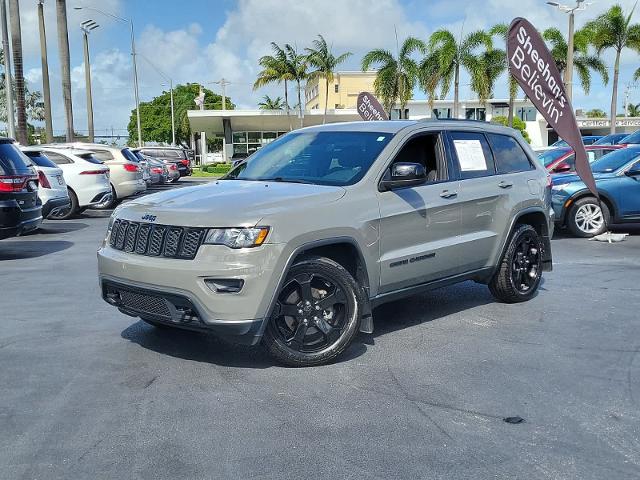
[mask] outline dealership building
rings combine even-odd
[[[297,109],[291,110],[289,117],[284,110],[241,109],[233,110],[189,110],[188,117],[192,132],[204,132],[207,138],[215,137],[224,138],[225,159],[249,154],[283,134],[297,128],[323,124],[325,101],[328,107],[326,118],[327,123],[355,121],[361,120],[356,108],[357,95],[363,91],[373,91],[374,72],[338,72],[329,87],[329,96],[325,97],[325,85],[323,79],[308,82],[305,88],[305,108],[300,119]],[[533,147],[547,146],[559,138],[528,99],[515,99],[514,115],[524,121]],[[391,119],[437,119],[452,118],[453,100],[435,100],[431,107],[426,100],[410,100],[402,111],[395,107],[391,113]],[[491,121],[495,116],[508,116],[508,99],[490,99],[483,103],[476,99],[459,101],[459,118],[464,119]],[[583,135],[607,135],[610,130],[610,120],[585,118],[578,116],[578,125]],[[616,132],[630,132],[640,129],[640,118],[617,118]]]

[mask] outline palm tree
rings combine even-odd
[[[300,127],[303,127],[304,118],[303,117],[303,108],[301,100],[301,91],[302,89],[301,82],[307,79],[308,75],[307,70],[307,56],[298,53],[296,47],[286,43],[285,47],[286,57],[288,62],[288,66],[293,79],[296,83],[297,90],[298,104]]]
[[[606,64],[596,55],[590,55],[588,52],[589,43],[588,38],[588,33],[584,31],[577,31],[574,36],[574,68],[579,77],[584,93],[589,95],[592,77],[591,71],[597,72],[601,77],[606,86],[609,80]],[[568,44],[561,32],[556,28],[548,28],[543,33],[543,38],[549,43],[552,56],[562,76],[567,67],[567,58]]]
[[[391,117],[391,109],[398,102],[402,113],[407,103],[411,98],[413,90],[419,78],[419,70],[418,63],[410,56],[414,52],[426,53],[426,45],[420,40],[414,37],[407,37],[398,52],[397,58],[388,50],[376,49],[369,52],[363,57],[361,67],[363,71],[367,71],[373,65],[380,65],[374,81],[374,92],[380,98],[385,109]]]
[[[508,72],[509,108],[508,117],[508,126],[513,128],[515,100],[518,90],[518,84],[514,77]],[[503,23],[494,25],[489,31],[489,36],[498,36],[502,39],[506,46],[509,28],[509,25]],[[508,71],[508,64],[506,52],[504,50],[504,62]]]
[[[458,42],[452,33],[446,30],[438,30],[431,35],[428,45],[429,49],[429,65],[423,65],[429,72],[435,72],[436,76],[431,83],[440,86],[440,93],[442,97],[446,96],[453,81],[454,87],[454,108],[453,114],[454,118],[458,118],[459,113],[459,98],[460,68],[466,68],[479,84],[482,82],[481,63],[473,52],[483,44],[487,50],[492,50],[492,42],[489,34],[480,30],[470,34]],[[482,86],[483,91],[486,91],[486,86]]]
[[[16,120],[17,118],[16,133],[17,141],[23,145],[28,145],[28,139],[26,111],[25,86],[25,82],[23,68],[23,61],[21,35],[20,16],[19,5],[18,0],[9,0],[10,24],[11,38],[14,68],[14,76],[16,97]]]
[[[629,104],[627,108],[628,108],[628,115],[631,117],[640,117],[640,103],[636,104]]]
[[[263,69],[259,74],[253,86],[254,90],[266,85],[273,83],[284,83],[284,105],[289,123],[290,130],[293,130],[291,121],[288,97],[288,82],[294,79],[285,50],[280,47],[273,41],[271,45],[273,51],[273,55],[268,55],[264,56],[259,59],[259,64]]]
[[[626,47],[640,53],[640,24],[630,25],[635,6],[626,18],[620,5],[615,5],[585,25],[583,29],[590,42],[596,49],[598,55],[601,55],[603,51],[613,48],[615,52],[615,58],[613,82],[611,105],[611,133],[615,133],[615,126],[617,103],[617,93],[619,77],[620,61],[621,53]]]
[[[272,98],[268,95],[264,95],[263,100],[258,103],[259,109],[272,110],[282,110],[284,107],[284,102],[280,96],[276,97],[277,98]]]
[[[322,35],[318,35],[318,39],[313,41],[313,48],[306,48],[308,63],[316,69],[309,73],[309,78],[325,79],[325,104],[323,120],[323,125],[326,121],[328,102],[329,83],[333,82],[336,67],[345,61],[352,53],[346,52],[336,57],[333,53]]]
[[[56,0],[57,29],[58,39],[58,44],[60,59],[62,78],[62,83],[63,97],[65,109],[66,121],[66,141],[71,143],[74,139],[73,116],[71,90],[70,65],[69,43],[68,36],[66,4],[66,0]]]

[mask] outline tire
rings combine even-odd
[[[335,359],[349,346],[358,332],[364,299],[362,290],[354,279],[345,268],[331,259],[315,256],[306,258],[292,266],[277,296],[277,302],[271,315],[262,341],[269,353],[281,363],[295,367],[304,367],[325,364]]]
[[[111,189],[112,193],[110,201],[101,203],[96,205],[92,205],[91,208],[97,210],[105,210],[111,208],[115,205],[117,201],[117,197],[115,189],[113,185],[111,183]]]
[[[490,281],[488,286],[492,294],[496,299],[505,303],[517,303],[530,300],[537,293],[542,277],[542,254],[544,246],[541,238],[537,231],[530,225],[518,225],[511,235],[507,248],[500,262],[498,269]]]
[[[169,182],[172,183],[177,183],[180,179],[182,177],[178,177],[173,179]]]
[[[567,214],[567,218],[566,223],[569,230],[574,236],[582,238],[589,238],[603,233],[606,231],[610,221],[610,212],[606,204],[602,201],[602,210],[596,198],[592,197],[586,197],[578,200],[572,205]]]
[[[54,216],[50,216],[50,219],[55,220],[66,220],[74,217],[79,213],[79,209],[78,200],[76,194],[70,189],[68,189],[68,193],[70,200],[71,205],[70,209],[63,214],[59,214]]]

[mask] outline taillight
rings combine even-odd
[[[176,164],[170,164],[169,167],[170,170],[177,170],[177,168]]]
[[[101,170],[89,170],[81,172],[80,171],[80,175],[96,175],[107,174],[108,172],[109,171]]]
[[[150,170],[154,173],[161,174],[163,173],[163,169],[158,167],[155,167]]]
[[[181,163],[185,166],[189,166],[189,161],[188,159],[184,159],[180,161],[182,162]]]
[[[133,164],[124,164],[124,169],[129,172],[139,172],[141,171],[139,167]]]
[[[37,180],[37,177],[28,176],[20,175],[15,176],[0,176],[0,192],[17,192],[22,191],[28,181],[32,179]]]
[[[51,186],[46,176],[43,171],[38,171],[38,175],[39,183],[42,188],[50,189],[52,187]]]

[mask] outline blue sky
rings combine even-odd
[[[258,70],[257,59],[269,51],[270,41],[295,43],[300,49],[306,46],[321,32],[339,53],[349,51],[355,53],[343,69],[358,69],[362,56],[367,50],[379,47],[395,49],[394,25],[401,40],[409,34],[425,39],[436,29],[447,28],[457,32],[486,28],[498,22],[508,22],[516,16],[524,16],[541,29],[554,25],[566,32],[567,16],[545,4],[544,0],[187,0],[180,2],[165,0],[68,0],[68,5],[75,127],[79,132],[86,129],[84,77],[79,23],[91,17],[102,26],[91,34],[91,45],[94,106],[96,129],[123,131],[126,127],[133,104],[133,95],[128,26],[91,10],[74,11],[73,6],[95,7],[134,20],[139,58],[140,91],[143,100],[148,100],[165,89],[163,77],[150,65],[150,61],[173,78],[174,83],[195,82],[207,83],[224,77],[232,81],[227,92],[239,107],[254,108],[262,95],[283,95],[278,86],[253,92],[251,86]],[[20,0],[25,70],[31,89],[41,89],[41,77],[35,0]],[[55,1],[45,0],[45,6],[53,103],[54,131],[59,132],[64,129],[55,20]],[[586,96],[579,86],[574,87],[574,107],[609,109],[610,86],[604,87],[596,76],[590,95]],[[624,54],[618,105],[622,104],[624,85],[640,62],[636,54],[629,51]],[[614,2],[601,0],[576,16],[578,27]],[[506,96],[506,77],[498,81],[496,97]],[[463,75],[461,97],[471,96]],[[640,103],[640,89],[632,91],[631,101]],[[607,65],[613,64],[613,52],[602,56]],[[624,8],[630,9],[635,0],[620,0]],[[425,98],[421,92],[416,92],[416,98]],[[216,85],[206,85],[215,91]],[[635,22],[640,23],[640,12]]]

